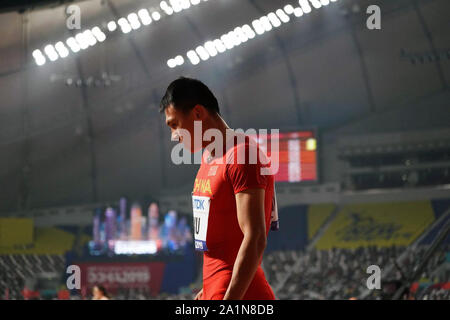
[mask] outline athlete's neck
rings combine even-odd
[[[211,117],[206,121],[204,121],[203,126],[203,130],[206,131],[209,129],[215,129],[220,131],[225,142],[227,135],[227,130],[231,129],[227,124],[223,118],[218,114],[215,114],[215,115]],[[212,143],[209,141],[204,141],[203,144],[203,148],[205,148],[208,144]]]

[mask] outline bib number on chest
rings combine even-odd
[[[208,220],[210,207],[210,198],[205,196],[192,196],[193,204],[193,212],[194,222],[193,220],[194,227],[195,249],[199,251],[207,251],[208,249],[206,245],[206,240],[208,224]]]

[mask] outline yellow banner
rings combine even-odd
[[[29,245],[33,242],[33,220],[24,218],[0,218],[0,247],[9,247]]]
[[[326,220],[331,214],[335,206],[332,204],[315,204],[309,206],[307,211],[308,227],[308,239],[311,240]]]
[[[316,249],[329,249],[334,247],[341,248],[355,248],[363,246],[380,246],[378,247],[397,245],[402,246],[406,246],[413,242],[417,237],[421,235],[434,220],[433,210],[429,201],[422,201],[418,202],[376,203],[347,205],[340,211],[335,219],[322,237],[316,244]]]

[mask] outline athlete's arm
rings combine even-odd
[[[240,227],[243,233],[244,237],[237,255],[233,269],[230,283],[224,296],[224,300],[237,300],[242,299],[255,275],[257,269],[266,246],[266,232],[264,206],[265,190],[261,188],[248,189],[238,193],[235,195],[238,221]]]

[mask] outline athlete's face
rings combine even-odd
[[[200,151],[195,149],[194,142],[194,121],[202,121],[204,116],[204,108],[199,105],[195,106],[191,111],[185,112],[175,108],[171,105],[165,109],[166,123],[170,128],[173,140],[178,140],[184,144],[185,148],[193,152]],[[190,138],[190,144],[188,141],[184,141],[185,137],[184,138],[181,132],[181,128],[189,132]]]
[[[102,297],[102,293],[101,292],[97,286],[96,285],[93,289],[93,295],[94,299],[100,299]]]

